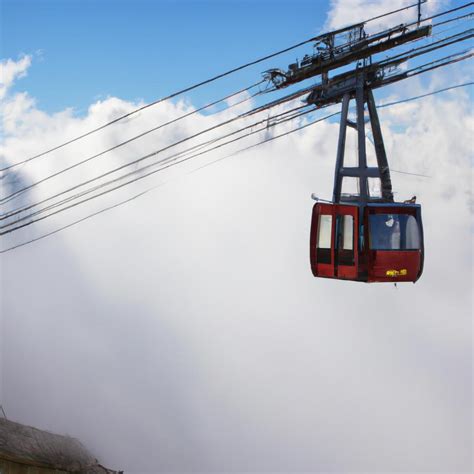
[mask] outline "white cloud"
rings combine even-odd
[[[397,169],[431,175],[431,179],[392,175],[400,199],[416,194],[423,206],[426,243],[426,273],[416,285],[369,285],[313,279],[308,266],[308,233],[312,191],[323,197],[330,197],[338,124],[325,122],[294,135],[185,176],[189,167],[156,177],[29,228],[4,242],[3,246],[41,234],[168,178],[175,180],[140,199],[42,241],[2,256],[2,403],[12,419],[78,437],[95,449],[103,464],[138,472],[228,472],[469,471],[471,464],[471,249],[470,212],[467,197],[470,192],[472,117],[465,89],[384,110],[380,114],[390,163]],[[1,153],[12,163],[88,130],[140,105],[111,97],[92,105],[83,119],[67,111],[52,116],[37,109],[29,95],[9,95],[3,118],[7,132]],[[138,117],[19,169],[14,178],[25,184],[192,109],[188,102],[168,102],[141,113]],[[35,190],[28,199],[36,200],[231,116],[231,110],[216,117],[198,115],[157,132],[117,153],[107,155]],[[421,85],[413,78],[402,87],[392,89],[394,99],[417,93]],[[456,67],[443,77],[450,82],[463,75]]]
[[[30,55],[26,55],[17,61],[10,59],[0,61],[0,100],[4,98],[8,90],[13,84],[17,78],[24,77],[27,73],[27,71],[31,64],[32,57]]]
[[[339,28],[379,16],[389,11],[394,11],[412,4],[417,3],[412,0],[393,0],[389,2],[385,0],[331,0],[331,7],[328,13],[324,30],[326,31]],[[410,23],[417,20],[417,9],[416,7],[372,21],[368,24],[366,29],[369,33],[401,24],[402,23]],[[422,16],[427,17],[442,9],[448,2],[444,0],[438,1],[429,0],[422,5]]]

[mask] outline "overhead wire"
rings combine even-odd
[[[474,53],[467,53],[467,51],[462,51],[440,59],[435,60],[429,63],[424,64],[408,71],[408,72],[412,74],[407,74],[406,77],[411,77],[421,73],[430,71],[434,69],[466,59],[472,57]],[[422,19],[421,21],[426,21],[449,13],[455,11],[465,8],[474,4],[474,2],[470,2],[470,3],[450,10],[445,12],[440,13],[427,18]],[[442,24],[445,24],[460,18],[464,18],[469,16],[472,14],[468,14],[454,19],[450,19],[433,26],[438,26]],[[466,86],[464,85],[455,86],[434,92],[435,93],[443,92],[445,90],[449,90],[453,88],[461,87]],[[302,115],[295,112],[293,116],[288,116],[286,120],[290,120],[299,116]],[[403,8],[383,15],[381,16],[385,16],[392,13],[406,9],[411,7],[405,7]],[[425,97],[433,93],[427,93],[429,94],[424,94],[416,98]],[[203,143],[198,145],[198,147],[205,147],[207,143]],[[161,162],[159,162],[148,166],[155,166]],[[413,99],[407,99],[402,102],[406,102],[409,100],[415,100]],[[121,179],[124,177],[121,177],[111,182],[116,181]],[[432,51],[429,48],[425,53]],[[312,39],[305,42],[313,41],[315,38]],[[103,184],[105,185],[110,184],[110,182]],[[444,39],[440,41],[446,41],[446,37]],[[78,140],[83,137],[77,137]],[[363,22],[371,21],[370,19]],[[218,140],[222,138],[220,138],[212,140]],[[61,209],[59,212],[66,209]],[[258,144],[250,146],[257,146]],[[424,54],[423,52],[418,54]],[[184,152],[190,152],[188,150]],[[20,164],[18,163],[12,166]],[[161,170],[155,170],[156,172]],[[114,123],[113,121],[109,124]],[[458,36],[457,34],[453,36]],[[48,216],[42,218],[50,217]],[[416,6],[417,4],[412,5]],[[395,103],[390,104],[394,105]],[[460,56],[464,54],[464,56]],[[308,111],[304,113],[308,113]],[[267,141],[261,142],[263,143]],[[375,19],[376,17],[372,18]],[[467,38],[462,38],[465,39]],[[450,44],[452,43],[447,43]],[[388,58],[391,59],[393,58]],[[139,171],[142,169],[138,170]]]
[[[94,188],[82,192],[73,196],[68,197],[58,203],[56,203],[34,212],[15,221],[1,226],[0,229],[14,225],[21,221],[25,220],[38,214],[59,206],[84,195],[92,192],[103,187],[121,180],[125,177],[140,173],[145,170],[160,164],[163,162],[159,161],[133,171],[125,175],[105,183],[100,184]],[[425,72],[434,68],[449,64],[473,55],[471,54],[462,58],[453,60],[452,58],[459,56],[460,53],[456,53],[446,57],[417,67],[406,72],[409,73],[414,71],[414,74],[407,74],[406,78],[418,74],[421,72]],[[236,133],[253,127],[258,124],[264,123],[268,119],[264,119],[247,126],[239,130],[227,134],[219,139],[226,138]],[[176,161],[183,152],[180,152],[164,159]],[[276,116],[281,116],[288,113],[302,108],[307,106],[303,106],[296,108],[278,115]],[[50,199],[51,197],[33,205],[29,205],[28,209],[36,206]],[[7,231],[9,232],[25,226],[24,224]],[[192,147],[184,151],[185,152],[192,151],[196,147]],[[430,68],[422,69],[426,66],[433,65],[433,64],[437,65]],[[106,192],[108,192],[124,186],[121,185]],[[21,209],[14,213],[18,213],[27,209]],[[75,189],[80,186],[78,185],[69,189]],[[197,154],[198,157],[205,152]],[[126,184],[136,181],[134,179]],[[63,192],[57,194],[60,195],[65,193]],[[204,144],[200,144],[196,146],[201,146]],[[421,71],[417,72],[421,67]],[[90,180],[88,181],[90,182],[96,179]],[[31,225],[28,222],[26,225]],[[234,139],[230,142],[236,141]],[[221,148],[219,146],[214,148]],[[35,220],[30,223],[36,222]],[[441,62],[443,64],[437,64]],[[136,179],[142,179],[140,177]],[[207,143],[204,143],[205,146]]]
[[[452,13],[473,6],[474,2],[469,2],[462,5],[439,13],[425,18],[420,19],[420,23],[432,20]],[[441,22],[431,24],[432,29],[433,28],[455,21],[463,19],[467,19],[473,16],[474,12],[469,12],[471,13],[461,15]],[[428,40],[438,35],[437,34],[426,37],[425,36],[417,38],[412,41],[414,43]],[[389,33],[394,27],[392,27],[376,33],[376,35],[382,35],[385,33]],[[418,20],[413,22],[402,25],[406,28],[419,24]],[[349,42],[344,45],[349,45]]]
[[[444,29],[440,31],[433,33],[432,34],[429,39],[427,38],[425,39],[430,40],[431,38],[432,42],[436,41],[440,38],[441,38],[445,37],[445,33],[450,32],[454,30],[459,30],[460,28],[464,28],[464,24],[459,23]],[[471,20],[468,21],[472,21],[472,18]]]
[[[428,36],[417,38],[410,43],[415,43],[424,41],[433,43],[436,39],[444,37],[442,35],[447,32],[464,27],[462,21],[472,21],[474,18],[474,12],[470,12],[470,13],[453,18],[447,20],[442,22],[431,24],[432,30],[431,34]],[[448,23],[455,22],[453,21],[458,21],[458,23],[448,28],[443,29],[439,31],[437,29],[438,27]]]
[[[68,224],[29,240],[14,245],[6,249],[0,250],[0,254],[6,253],[13,250],[30,244],[51,236],[85,221],[96,216],[135,200],[140,197],[162,186],[167,183],[160,183],[128,198],[112,205],[94,212]],[[193,173],[199,170],[252,148],[276,139],[296,132],[323,120],[339,115],[341,112],[336,112],[315,121],[313,121],[277,136],[272,137],[261,142],[237,151],[213,161],[193,170],[188,174]],[[431,95],[459,87],[464,87],[472,83],[466,83],[435,91],[431,93],[402,100],[399,103],[407,102],[411,100],[416,100]],[[376,106],[379,108],[390,104],[383,104]],[[389,105],[396,105],[396,101]],[[409,173],[415,175],[415,173]]]
[[[433,28],[436,27],[456,21],[466,19],[464,20],[471,19],[474,17],[474,13],[472,12],[456,17],[440,22],[436,23],[432,25]]]
[[[311,42],[324,38],[329,33],[324,33],[292,45],[288,47],[229,70],[185,88],[137,108],[110,121],[100,126],[94,128],[82,134],[37,154],[7,166],[0,168],[0,172],[4,172],[21,165],[46,155],[84,138],[91,135],[139,112],[151,107],[208,84],[239,71],[290,51]],[[357,24],[363,24],[418,6],[419,2],[399,8],[365,20]],[[426,3],[427,0],[423,0],[422,3]]]
[[[474,85],[474,82],[468,82],[456,85],[444,88],[434,91],[405,99],[392,102],[384,103],[376,106],[378,109],[400,104],[408,102],[429,96],[455,89],[469,86]]]
[[[86,158],[41,179],[35,182],[23,187],[0,199],[0,205],[10,201],[14,198],[33,188],[34,187],[93,160],[130,143],[160,129],[196,114],[239,95],[249,91],[265,81],[260,81],[254,84],[215,101],[209,103],[199,108],[195,109],[176,118],[158,125],[100,152]],[[259,91],[239,101],[230,105],[224,110],[228,110],[249,100],[250,100],[263,92]],[[216,112],[221,114],[222,111]]]
[[[124,175],[81,192],[33,212],[14,221],[0,226],[0,229],[15,225],[15,227],[6,231],[1,235],[9,233],[32,224],[47,217],[71,208],[121,188],[170,167],[184,162],[202,155],[209,152],[265,130],[266,126],[261,129],[252,131],[243,136],[236,138],[215,146],[209,150],[202,151],[183,158],[182,156],[183,152],[178,153],[158,162],[147,165],[137,170],[132,171]],[[18,223],[68,203],[107,186],[118,182],[128,177],[136,175],[137,173],[139,176],[105,191],[49,214],[45,217],[34,219],[26,223],[18,225]],[[259,124],[267,122],[267,118],[254,123],[235,131],[231,132],[219,138],[219,140],[229,137],[242,131],[250,129]],[[314,107],[309,110],[303,111],[297,114],[289,115],[289,117],[283,118],[274,124],[279,124],[310,113]],[[282,113],[272,117],[275,118],[303,108],[308,108],[311,106],[305,105]],[[144,171],[156,166],[161,165],[160,169],[149,172],[145,174],[140,174]]]
[[[169,156],[164,159],[128,173],[119,177],[91,188],[59,201],[39,210],[35,211],[12,222],[0,226],[0,229],[10,226],[34,216],[60,206],[90,193],[134,175],[139,174],[148,169],[161,165],[160,171],[169,167],[173,163],[181,163],[191,158],[197,157],[226,145],[230,144],[264,130],[265,128],[252,131],[242,136],[233,139],[209,149],[197,153],[193,153],[197,149],[201,148],[246,130],[251,129],[259,124],[265,123],[268,119],[265,119],[219,137],[208,141],[181,152]],[[310,110],[284,117],[288,112],[285,112],[272,117],[274,119],[280,116],[284,116],[278,120],[274,124],[279,124],[311,112]],[[135,181],[148,176],[154,173],[150,173],[145,176],[142,175],[137,178],[126,183],[124,185],[133,183]],[[120,185],[106,192],[107,193],[124,186]],[[303,107],[296,107],[291,111],[300,109]],[[311,107],[306,105],[306,108]],[[187,157],[192,152],[191,156]]]
[[[468,8],[474,5],[474,2],[469,2],[467,3],[462,5],[451,9],[446,10],[442,12],[426,17],[421,19],[420,22],[424,22],[432,20],[436,18],[438,18],[463,9]],[[418,21],[414,21],[405,25],[407,28],[414,25],[418,24]]]
[[[200,111],[215,105],[237,95],[247,91],[259,85],[263,82],[261,81],[238,91],[228,95],[221,99],[212,102],[204,106],[165,123],[157,126],[105,150],[73,164],[63,169],[45,177],[35,182],[23,187],[0,199],[0,205],[8,202],[34,187],[90,161],[146,135],[165,126],[176,122]],[[469,29],[462,32],[410,50],[391,57],[381,63],[389,63],[398,58],[402,61],[433,51],[439,48],[448,46],[457,42],[466,40],[473,37],[473,29]],[[9,217],[10,213],[6,213],[0,220]],[[250,99],[247,97],[233,106]],[[257,109],[248,113],[259,112],[259,107]],[[250,97],[250,98],[260,94],[260,91]],[[277,99],[276,103],[280,103]]]
[[[380,19],[393,14],[398,13],[405,10],[425,4],[429,0],[420,0],[422,1],[403,7],[402,7],[396,10],[373,17],[369,20],[367,20],[363,23],[366,23]]]
[[[208,84],[245,68],[289,51],[314,40],[315,39],[311,38],[289,47],[238,67],[217,75],[211,78],[186,88],[154,101],[116,118],[102,125],[42,152],[16,163],[0,168],[0,172],[3,172],[46,155],[106,128],[120,121],[148,108],[171,99],[202,86]]]
[[[172,148],[226,125],[230,124],[236,121],[250,116],[283,104],[288,101],[293,100],[307,93],[310,88],[305,88],[290,94],[261,106],[255,108],[230,119],[207,128],[199,132],[181,139],[173,143],[131,161],[125,163],[108,171],[75,185],[43,200],[40,204],[64,194],[79,188],[136,164],[149,159]],[[26,209],[20,208],[6,213],[0,216],[0,220],[3,220]],[[38,182],[29,185],[29,189],[40,183]],[[17,197],[20,194],[17,194],[13,197]],[[28,205],[29,209],[33,205]],[[41,182],[45,182],[44,178]]]
[[[7,202],[12,198],[26,191],[32,187],[57,176],[64,172],[68,171],[80,165],[88,162],[93,159],[101,156],[146,135],[167,125],[174,123],[179,120],[193,114],[212,106],[244,91],[261,84],[262,81],[249,87],[218,100],[206,105],[187,114],[185,114],[173,120],[160,125],[131,138],[114,146],[72,165],[49,176],[39,181],[14,192],[14,193],[0,199],[0,203]],[[404,8],[399,10],[406,9]]]
[[[391,174],[393,172],[395,173],[407,175],[420,177],[427,178],[432,178],[432,176],[417,173],[409,172],[398,170],[391,168],[390,170]]]
[[[437,18],[474,5],[474,2],[471,2],[455,8],[444,11],[438,14],[427,17],[420,20],[420,23],[432,20],[432,19]],[[364,39],[370,38],[373,36],[379,36],[390,33],[394,28],[398,28],[402,26],[405,28],[409,28],[411,26],[418,25],[418,20],[413,22],[394,26],[378,32],[369,35]],[[432,24],[431,27],[435,28],[444,24],[469,17],[471,17],[474,13],[470,11],[470,13],[462,15],[440,22]],[[416,42],[426,40],[431,37],[422,36],[411,41]],[[338,46],[340,48],[351,45],[351,40]]]
[[[133,137],[128,142],[123,142],[109,149],[89,157],[66,168],[54,173],[15,191],[8,195],[0,199],[0,206],[16,198],[32,188],[75,168],[127,143],[148,133],[180,119],[180,116],[176,119],[149,130],[140,135]],[[310,86],[291,93],[279,99],[274,100],[263,105],[256,107],[233,118],[228,121],[202,131],[202,133],[207,132],[238,119],[259,113],[273,107],[288,101],[295,99],[308,92],[312,88]],[[226,110],[249,100],[261,94],[258,92],[228,107]],[[0,215],[0,220],[4,219],[8,214]],[[179,145],[182,141],[173,143],[172,146]],[[192,136],[182,140],[186,141],[196,136]],[[216,103],[211,103],[202,108],[206,108]],[[242,92],[242,91],[230,95],[233,96]],[[218,100],[217,102],[227,99],[226,98]],[[189,113],[192,114],[198,111],[197,110]],[[136,163],[132,161],[131,165]],[[147,156],[143,158],[149,158]]]
[[[162,185],[163,183],[146,190],[118,203],[93,213],[58,229],[35,238],[0,251],[0,254],[37,241],[73,226],[90,218],[107,211],[122,205],[135,199]],[[308,127],[314,124],[335,116],[340,115],[340,112],[335,112],[324,117],[307,123],[294,129],[266,139],[260,142],[238,150],[232,153],[204,165],[192,171],[193,172],[216,163],[225,159],[253,148],[255,147],[298,131]],[[471,86],[473,82],[469,82],[434,91],[429,93],[385,104],[377,105],[377,108],[381,108],[420,99],[425,97],[461,87]],[[404,174],[418,175],[415,173],[410,173],[402,171],[395,171]],[[424,174],[419,176],[427,177]],[[0,233],[1,236],[5,233]]]
[[[128,203],[160,187],[167,183],[160,183],[120,202],[107,207],[86,216],[66,225],[54,230],[41,235],[37,237],[0,251],[0,255],[10,251],[38,241],[55,234],[67,229],[98,215]],[[262,142],[237,151],[209,164],[212,164],[235,155],[259,145],[290,134],[314,124],[320,121],[325,120],[333,116],[340,114],[340,112],[337,112],[326,116],[319,120],[310,123],[279,135],[267,139]],[[190,172],[192,173],[206,166],[204,166]]]
[[[398,60],[403,62],[413,58],[436,50],[474,37],[474,29],[470,28],[462,32],[446,37],[440,39],[434,42],[423,45],[390,57],[385,60],[378,63],[381,66],[397,62]]]
[[[474,52],[467,53],[467,49],[466,51],[459,52],[437,60],[432,61],[429,63],[424,64],[411,69],[406,72],[406,77],[413,77],[417,75],[443,67],[447,65],[456,63],[470,58],[474,56]]]

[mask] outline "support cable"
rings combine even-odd
[[[14,221],[0,226],[0,230],[12,226],[17,226],[0,233],[1,236],[27,226],[45,218],[81,204],[90,200],[126,186],[160,171],[210,152],[217,149],[267,129],[266,124],[263,128],[249,132],[245,135],[225,142],[210,149],[199,152],[187,157],[182,158],[183,154],[188,154],[194,147],[166,158],[158,162],[153,163],[130,172],[124,175],[81,192],[33,212]],[[117,183],[125,178],[137,175],[138,176],[126,182],[88,198],[58,210],[43,217],[35,219],[23,224],[18,225],[18,223],[68,203],[107,186]],[[271,126],[289,121],[307,114],[313,111],[314,107],[294,115],[284,116],[296,110],[304,108],[308,108],[311,106],[305,105],[282,113],[272,117],[273,118],[283,117],[282,119]],[[236,134],[267,122],[267,118],[235,131],[227,134],[215,140],[221,140]],[[163,166],[157,170],[152,171],[145,174],[140,174],[145,171],[158,165]],[[202,146],[202,143],[197,146]]]
[[[0,169],[0,172],[3,172],[41,157],[95,133],[141,111],[168,100],[193,90],[244,69],[290,51],[311,42],[317,41],[327,36],[328,32],[314,37],[307,39],[283,49],[252,61],[219,74],[215,76],[163,97],[116,118],[102,125],[53,147],[16,163],[7,166]],[[418,2],[413,4],[373,17],[361,22],[363,24],[418,6]],[[428,0],[423,0],[424,3]]]
[[[0,251],[0,254],[2,254],[40,240],[76,225],[93,217],[118,207],[134,200],[167,183],[161,183],[124,200],[95,212],[64,226],[47,233],[41,235],[37,237]],[[255,147],[276,139],[289,135],[317,123],[340,114],[340,112],[337,112],[311,122],[279,135],[274,136],[263,141],[232,153],[204,165],[187,174],[193,173],[205,167],[209,166],[225,159],[231,157]],[[471,85],[474,83],[470,82],[434,91],[430,93],[405,99],[387,104],[378,105],[377,108],[392,106],[400,103],[404,103],[412,100],[416,100],[450,90]],[[417,175],[414,172],[409,174]]]
[[[72,187],[68,189],[34,204],[12,211],[3,216],[2,220],[6,219],[44,203],[52,199],[60,196],[115,172],[130,165],[129,163],[120,167]],[[122,176],[106,183],[102,183],[95,187],[91,190],[87,190],[83,192],[67,198],[21,218],[15,222],[22,221],[32,216],[63,204],[83,195],[125,178]],[[463,53],[456,53],[445,58],[440,59],[412,69],[404,73],[406,78],[444,65],[449,64],[454,61],[445,62],[446,60]],[[194,146],[175,155],[172,155],[171,158],[175,159],[185,153],[191,152],[197,148],[208,145],[208,141]],[[162,151],[169,149],[175,145],[171,145],[152,153],[130,163],[134,164],[139,162]],[[219,138],[222,139],[234,134],[262,123],[269,119],[265,119]],[[125,175],[126,178],[131,175],[140,173],[144,170],[161,163],[163,160],[161,160],[156,163],[146,166]],[[455,60],[457,61],[472,56],[471,54]],[[13,223],[8,223],[0,228],[4,228],[13,225]],[[186,138],[177,143],[181,143],[190,139]],[[203,131],[191,137],[202,135]],[[265,110],[265,106],[259,108],[259,110]],[[429,68],[425,66],[436,65]],[[164,159],[169,161],[170,157]],[[288,112],[276,116],[280,116]]]
[[[176,122],[181,119],[191,115],[225,100],[254,88],[262,82],[259,82],[230,95],[206,105],[187,114],[148,130],[140,134],[97,154],[91,156],[74,164],[22,188],[14,192],[0,200],[0,204],[6,203],[34,187],[92,160],[131,142],[165,126]],[[460,33],[444,38],[432,43],[415,48],[387,59],[380,64],[389,63],[398,58],[401,60],[406,60],[435,50],[473,37],[474,29],[469,29]],[[13,215],[9,212],[0,217],[1,221]],[[240,115],[251,114],[260,111],[259,107],[251,111]],[[303,91],[298,91],[293,97],[302,96]],[[241,103],[250,99],[247,98],[233,105]],[[261,107],[261,111],[268,107],[268,104]],[[252,98],[261,93],[258,92],[249,97]],[[274,102],[281,103],[281,99]]]
[[[456,43],[470,39],[474,36],[474,28],[471,28],[454,35],[442,38],[434,42],[423,45],[390,57],[378,63],[382,67],[398,61],[403,62],[416,57]]]
[[[434,91],[424,94],[397,101],[377,105],[378,109],[400,104],[408,102],[444,92],[455,89],[474,85],[474,81],[461,84],[457,85],[448,87]]]
[[[19,189],[12,193],[0,199],[0,205],[8,202],[32,188],[58,176],[75,168],[91,161],[119,148],[145,136],[151,133],[209,108],[245,92],[247,92],[253,88],[261,84],[263,81],[257,83],[205,105],[188,113],[182,115],[174,119],[147,130],[141,133],[115,145],[101,152],[97,153],[56,172],[24,187]],[[241,104],[261,94],[263,92],[259,91],[227,107],[226,110]],[[217,112],[221,113],[222,111]]]
[[[171,144],[152,152],[132,161],[119,166],[83,182],[73,186],[54,195],[42,201],[41,203],[67,193],[98,180],[121,170],[127,167],[134,165],[157,155],[174,147],[193,139],[243,118],[245,118],[283,104],[307,93],[310,88],[306,88],[294,93],[290,94],[279,99],[258,107],[225,121],[179,140]],[[6,202],[20,195],[20,191],[25,192],[26,190],[46,181],[50,177],[47,177],[13,193],[4,200]],[[16,209],[0,216],[0,221],[18,213]]]

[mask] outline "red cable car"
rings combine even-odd
[[[319,277],[368,282],[416,282],[422,274],[424,257],[423,231],[421,216],[421,206],[414,203],[415,199],[401,203],[394,203],[390,174],[374,100],[371,90],[365,87],[363,81],[358,80],[343,96],[339,138],[334,185],[333,200],[325,202],[317,201],[313,208],[310,241],[310,251],[311,269],[314,276]],[[357,167],[344,167],[344,154],[347,125],[355,128],[358,133],[358,158],[359,162]],[[364,106],[367,102],[374,141],[377,167],[368,167],[365,144],[365,129]],[[341,193],[345,178],[357,179],[359,192],[353,195]],[[356,100],[357,124],[347,120],[349,102],[354,96]],[[369,190],[369,180],[379,180],[381,184],[380,196],[373,197]],[[320,99],[309,96],[307,101],[318,104]]]
[[[369,203],[363,207],[347,204],[330,204],[317,202],[313,208],[310,242],[311,268],[314,276],[369,282],[416,282],[421,275],[423,268],[423,235],[421,223],[421,206],[416,204],[392,203]]]

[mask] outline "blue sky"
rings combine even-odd
[[[61,110],[66,107],[84,108],[100,96],[115,95],[128,100],[140,98],[148,101],[288,45],[315,34],[323,25],[328,6],[326,2],[297,1],[293,3],[268,1],[251,2],[239,1],[178,2],[166,1],[59,1],[3,0],[3,57],[17,58],[21,54],[36,54],[33,68],[28,77],[21,81],[21,87],[37,98],[39,107],[49,111]],[[244,73],[220,82],[206,91],[214,98],[216,88],[224,93],[258,78],[263,66],[259,65]]]
[[[2,57],[16,59],[23,54],[33,54],[33,67],[17,87],[35,97],[39,108],[48,112],[55,112],[71,106],[81,116],[90,104],[100,98],[116,96],[126,100],[140,100],[151,101],[194,83],[322,32],[330,5],[328,1],[187,1],[115,0],[2,0]],[[190,97],[196,105],[255,82],[263,70],[272,67],[285,68],[288,63],[310,51],[310,44],[300,49],[251,68],[192,93]],[[449,6],[461,5],[462,1],[454,1]]]

